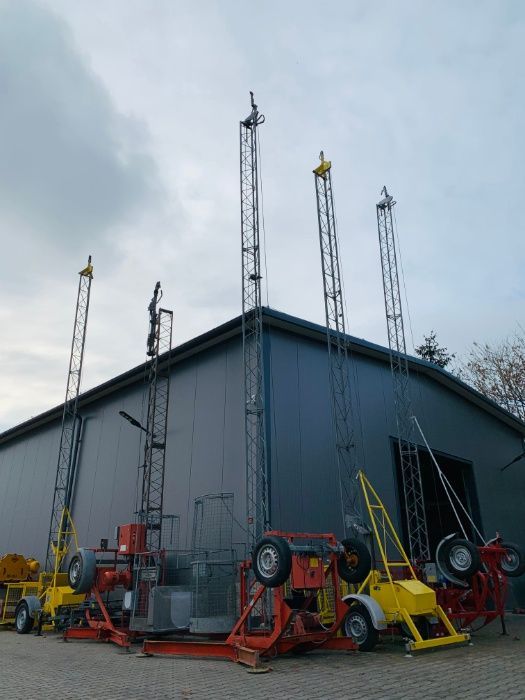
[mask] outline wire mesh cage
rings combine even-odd
[[[170,616],[167,611],[170,593],[168,589],[171,582],[170,571],[176,564],[172,553],[178,550],[180,537],[180,517],[176,515],[163,515],[160,524],[160,537],[161,549],[157,552],[140,553],[135,556],[134,567],[134,580],[133,591],[124,602],[124,607],[131,610],[130,629],[145,631],[151,630],[158,631],[178,627],[170,622]],[[158,602],[155,609],[155,600],[164,602]],[[159,613],[161,607],[163,612]]]
[[[145,631],[174,631],[184,629],[201,633],[226,633],[231,630],[239,613],[238,606],[238,563],[233,541],[233,513],[234,497],[232,493],[206,494],[195,499],[190,550],[179,550],[180,528],[179,516],[164,516],[162,522],[161,551],[136,555],[134,567],[134,586],[132,595],[128,600],[131,612],[130,629]]]
[[[206,494],[195,499],[191,547],[193,555],[191,563],[191,579],[192,605],[190,630],[197,632],[228,632],[232,627],[238,614],[237,596],[237,558],[233,545],[234,493]]]
[[[239,612],[238,608],[237,581],[237,568],[233,550],[228,561],[224,556],[220,559],[215,559],[205,554],[191,561],[192,582],[191,584],[192,596],[190,631],[204,633],[225,633],[231,631]]]
[[[233,535],[233,517],[234,493],[220,493],[218,494],[209,494],[196,498],[194,502],[194,511],[191,546],[193,552],[213,552],[217,554],[221,552],[230,553],[232,549]]]
[[[180,539],[180,517],[177,515],[162,515],[162,525],[160,543],[161,541],[161,549],[167,551],[175,551],[179,549]]]

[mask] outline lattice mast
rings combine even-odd
[[[358,529],[361,521],[354,439],[350,381],[343,292],[342,285],[331,176],[331,161],[325,161],[323,151],[320,155],[321,164],[314,170],[319,232],[329,364],[330,391],[336,440],[336,454],[342,515],[345,531]]]
[[[264,121],[264,116],[260,114],[251,92],[251,114],[240,122],[240,175],[242,262],[242,323],[245,407],[246,475],[246,502],[249,545],[253,546],[269,526],[268,480],[265,435],[263,369],[262,333],[261,264],[259,226],[259,184],[257,148],[257,129]]]
[[[404,492],[410,555],[413,560],[430,560],[430,553],[422,483],[418,451],[415,443],[409,382],[409,371],[406,350],[406,341],[397,260],[393,215],[393,209],[396,203],[385,187],[380,193],[385,196],[376,206],[386,316],[396,418],[401,469]]]
[[[49,531],[45,571],[54,571],[57,555],[60,560],[67,549],[71,528],[66,516],[63,517],[64,509],[68,514],[71,504],[74,474],[74,438],[85,345],[93,267],[89,256],[87,265],[79,274],[79,279],[73,335],[70,356],[65,399],[63,410],[57,467]]]
[[[138,514],[140,522],[146,525],[146,548],[148,552],[157,552],[161,551],[162,531],[163,499],[165,468],[165,460],[170,380],[170,356],[172,341],[173,311],[157,307],[163,294],[157,281],[149,308],[149,324],[147,342],[147,356],[151,358],[148,381],[148,403],[144,457],[141,504]]]

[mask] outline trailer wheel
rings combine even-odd
[[[500,545],[506,550],[506,554],[502,558],[499,564],[501,571],[509,577],[517,577],[525,573],[525,558],[522,551],[518,545],[508,542],[504,542]]]
[[[357,539],[350,538],[341,541],[345,551],[340,556],[338,562],[338,571],[340,576],[345,582],[353,584],[363,582],[371,571],[371,558],[370,553],[366,545]]]
[[[77,593],[88,593],[91,589],[95,579],[96,569],[96,560],[95,553],[91,550],[80,548],[77,553],[73,556],[68,569],[68,582],[71,588]]]
[[[481,564],[481,560],[478,548],[471,542],[467,540],[459,538],[453,538],[444,545],[442,555],[445,562],[446,566],[453,574],[462,579],[467,579],[474,575],[480,568]]]
[[[344,622],[344,629],[345,635],[353,640],[358,646],[360,651],[366,652],[374,649],[379,639],[379,632],[374,626],[370,614],[364,604],[358,603],[350,607]]]
[[[29,607],[26,601],[21,601],[18,605],[15,612],[15,626],[17,634],[27,634],[33,629],[34,620],[31,616],[29,612]]]
[[[288,543],[285,539],[275,536],[269,536],[261,539],[254,549],[252,557],[253,567],[254,573],[256,578],[260,583],[269,588],[274,588],[283,584],[289,577],[291,570],[292,562],[291,551]]]

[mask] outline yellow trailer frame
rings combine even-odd
[[[6,591],[0,624],[11,625],[15,623],[18,606],[23,600],[31,601],[35,604],[28,613],[44,623],[38,626],[44,630],[50,630],[54,628],[53,620],[61,607],[78,605],[85,600],[85,594],[77,594],[68,584],[67,574],[60,572],[60,567],[70,548],[70,543],[72,539],[75,546],[75,551],[79,549],[76,529],[67,507],[62,513],[57,543],[51,543],[54,555],[54,572],[41,572],[37,581],[28,581],[6,584]]]
[[[403,623],[409,631],[412,639],[407,642],[409,650],[420,650],[467,642],[471,639],[469,634],[457,632],[436,599],[435,591],[419,580],[410,562],[384,505],[363,471],[359,471],[358,476],[371,522],[376,542],[380,552],[384,570],[373,569],[357,590],[357,596],[368,590],[368,594],[381,608],[387,625],[399,625]],[[445,632],[442,636],[424,640],[414,618],[432,618],[441,622]],[[402,567],[405,572],[409,572],[409,578],[394,578],[392,570],[396,567]],[[393,546],[401,559],[390,560],[387,553],[389,544]]]

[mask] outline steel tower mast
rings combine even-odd
[[[251,91],[251,114],[240,122],[240,175],[242,262],[242,324],[244,375],[246,464],[246,500],[249,546],[253,547],[269,525],[268,480],[265,435],[262,336],[261,269],[259,226],[259,187],[257,143],[257,129],[265,120],[254,101]]]
[[[331,161],[326,161],[321,151],[319,166],[313,170],[316,192],[325,310],[329,365],[330,389],[336,440],[336,452],[342,516],[345,530],[354,530],[353,534],[359,533],[361,523],[359,493],[356,477],[355,448],[353,432],[353,421],[351,399],[344,305],[331,177]]]
[[[398,441],[407,520],[410,553],[413,560],[429,560],[430,556],[423,490],[418,452],[414,437],[413,415],[410,395],[408,362],[406,352],[406,342],[398,270],[393,219],[393,209],[396,203],[385,187],[380,193],[385,196],[376,206],[385,305],[396,418],[398,434]]]
[[[57,467],[48,539],[48,547],[46,557],[46,571],[53,571],[55,558],[67,550],[70,529],[69,523],[63,521],[65,508],[69,514],[72,496],[74,476],[74,438],[86,335],[93,267],[89,256],[87,265],[79,274],[79,281],[72,343],[71,347],[66,392],[63,410]]]
[[[138,515],[140,522],[146,525],[146,551],[155,553],[161,551],[162,533],[163,499],[165,468],[165,459],[170,380],[170,354],[172,342],[173,311],[157,307],[163,295],[158,281],[148,308],[149,314],[149,327],[147,341],[147,354],[151,359],[148,381],[149,386],[142,488],[141,505]],[[161,367],[160,357],[168,352],[168,358]]]

